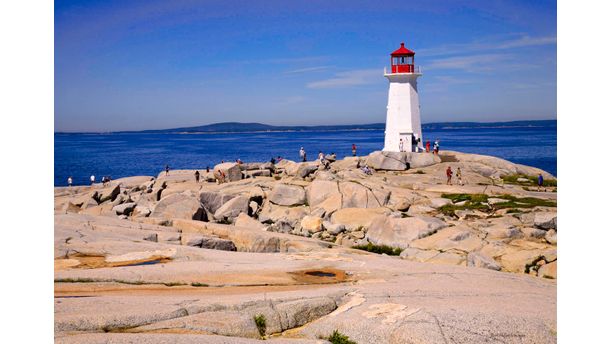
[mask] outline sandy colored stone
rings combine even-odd
[[[274,186],[267,196],[268,200],[276,205],[287,206],[293,206],[305,204],[306,200],[306,193],[303,187],[293,185],[283,184],[279,183]]]
[[[331,217],[331,222],[335,224],[342,224],[348,229],[353,230],[361,227],[365,228],[369,228],[374,218],[379,215],[389,212],[386,208],[343,208],[333,213]]]
[[[168,219],[177,218],[199,220],[205,220],[205,212],[199,200],[194,196],[182,193],[180,194],[175,194],[162,198],[154,207],[151,212],[150,217],[164,218]]]
[[[538,270],[538,275],[539,277],[556,279],[557,277],[557,262],[555,261],[550,263],[540,266]]]
[[[384,216],[379,216],[374,219],[368,229],[367,240],[377,245],[385,245],[393,247],[405,248],[409,247],[410,243],[415,240],[426,237],[447,226],[444,222],[436,218],[425,216],[401,218],[397,218]]]
[[[320,217],[312,216],[304,216],[302,220],[301,221],[301,228],[308,231],[310,233],[316,233],[321,231],[322,229],[322,220]]]

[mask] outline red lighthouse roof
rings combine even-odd
[[[415,54],[415,52],[406,48],[405,49],[404,42],[402,42],[400,48],[391,53],[391,56],[414,56]]]

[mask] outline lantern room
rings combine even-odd
[[[414,58],[415,52],[406,48],[404,42],[402,42],[400,48],[391,53],[391,73],[415,73],[414,64]]]

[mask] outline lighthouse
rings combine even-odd
[[[402,151],[411,152],[418,152],[423,150],[419,100],[417,89],[417,78],[422,75],[419,68],[414,66],[414,60],[415,52],[406,48],[402,41],[400,48],[391,53],[391,67],[390,71],[384,70],[384,75],[389,81],[389,91],[386,122],[384,147],[383,151],[398,152]]]

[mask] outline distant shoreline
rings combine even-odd
[[[190,127],[169,129],[131,131],[89,132],[56,132],[53,134],[89,134],[94,135],[107,134],[224,134],[247,133],[272,133],[295,132],[324,132],[357,131],[373,131],[385,129],[385,123],[380,123],[357,125],[333,125],[311,126],[274,126],[257,123],[247,123],[230,122],[226,123],[219,123],[196,127]],[[448,130],[475,129],[534,128],[557,127],[557,120],[532,120],[530,121],[486,122],[450,122],[428,123],[422,125],[423,130]]]

